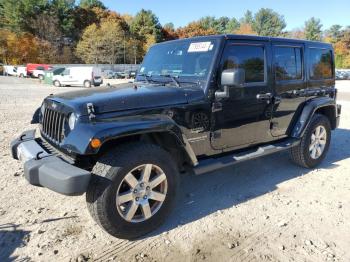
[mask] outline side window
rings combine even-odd
[[[36,70],[44,70],[44,67],[40,66],[36,67]]]
[[[70,75],[70,69],[66,69],[61,73],[64,75]]]
[[[227,45],[224,51],[223,59],[222,64],[223,66],[223,70],[230,69],[241,68],[245,70],[245,83],[250,83],[265,82],[265,54],[263,46],[253,45],[245,45]]]
[[[275,69],[275,75],[276,81],[291,80],[298,80],[302,79],[302,55],[301,48],[293,47],[275,47],[274,53]]]
[[[333,77],[333,73],[332,66],[333,68],[332,54],[330,50],[324,49],[310,48],[309,51],[309,62],[310,66],[309,70],[310,74],[310,79],[314,80],[327,79],[328,79]]]

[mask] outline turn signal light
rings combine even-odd
[[[91,147],[95,149],[99,148],[101,145],[102,144],[100,140],[96,138],[93,138],[90,142]]]

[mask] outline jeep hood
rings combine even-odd
[[[68,92],[50,96],[46,98],[46,101],[51,100],[63,105],[68,106],[78,114],[83,115],[87,115],[87,103],[93,103],[96,114],[128,110],[150,108],[181,104],[185,104],[204,99],[204,92],[199,86],[187,87],[179,87],[145,84],[139,85],[132,83],[128,83],[126,84],[122,84],[115,87],[100,87]]]

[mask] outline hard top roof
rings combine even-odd
[[[200,36],[188,38],[174,40],[172,41],[191,40],[203,40],[201,41],[208,39],[219,39],[224,40],[222,39],[241,40],[248,40],[261,41],[278,42],[293,43],[297,43],[301,44],[306,43],[309,45],[322,46],[329,48],[332,48],[332,45],[328,43],[323,42],[313,41],[298,39],[292,39],[280,37],[269,37],[265,36],[247,35],[225,34],[221,34],[223,35],[214,35]],[[159,44],[166,43],[167,42],[163,42]]]

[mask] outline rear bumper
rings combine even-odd
[[[23,133],[16,139],[11,142],[11,151],[13,158],[20,160],[24,163],[24,175],[28,182],[33,185],[45,187],[53,191],[66,195],[80,195],[86,192],[91,176],[90,172],[70,164],[59,157],[47,153],[44,148],[42,148],[35,137],[35,130],[31,130]]]

